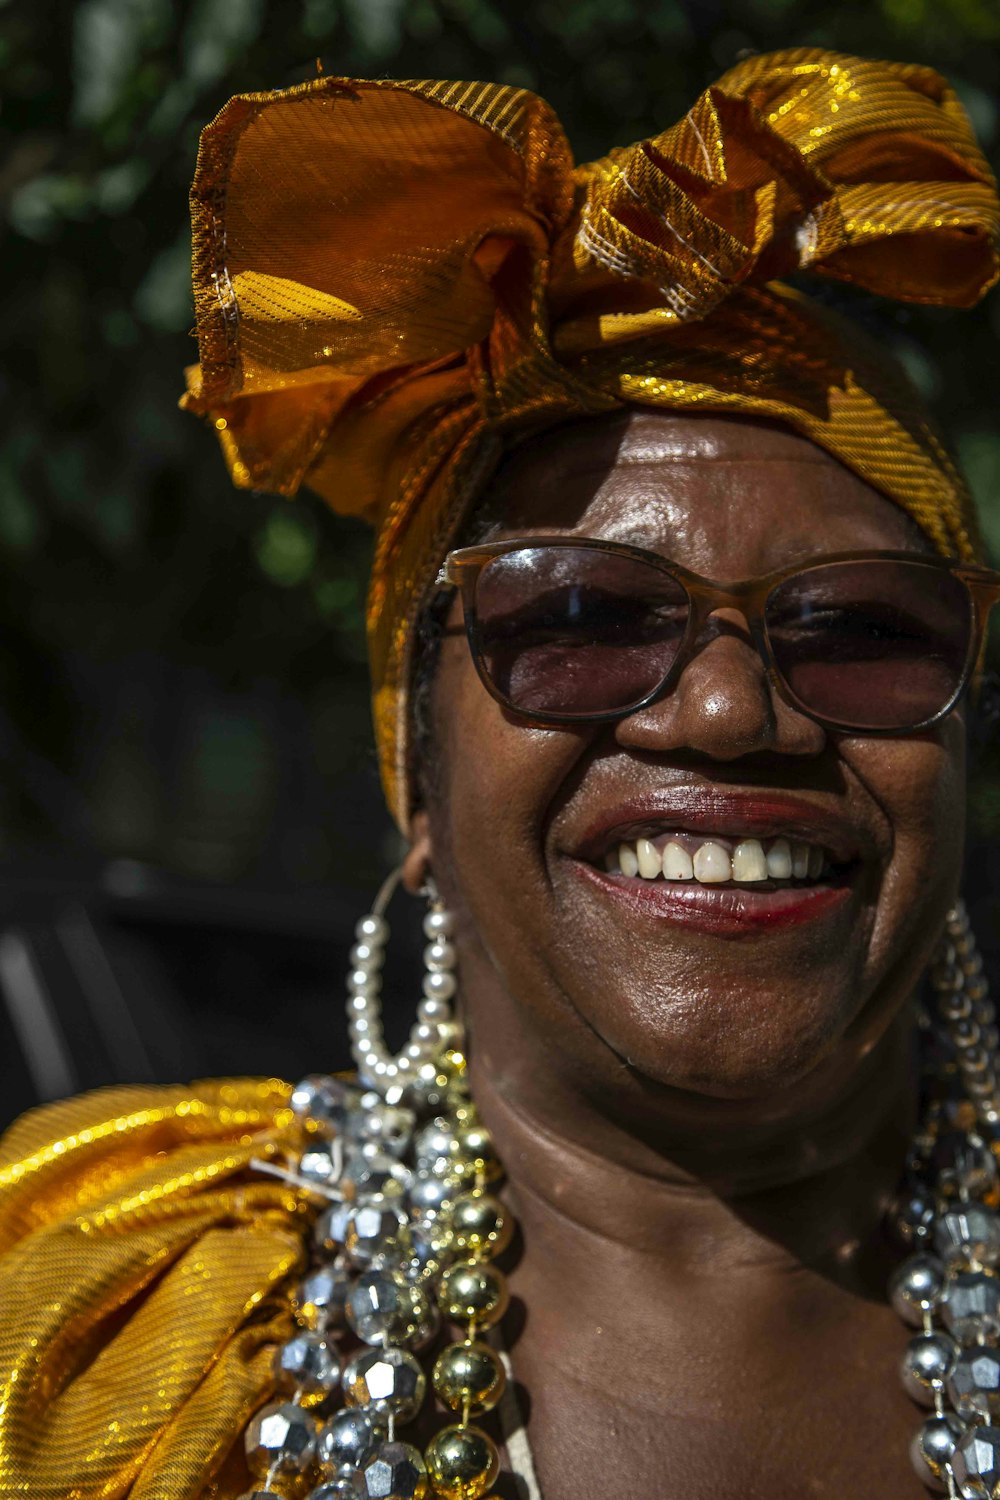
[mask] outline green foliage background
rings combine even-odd
[[[306,497],[293,504],[230,491],[212,434],[175,409],[185,363],[193,362],[186,197],[201,127],[234,92],[289,85],[323,70],[342,74],[495,78],[537,89],[557,107],[581,160],[663,128],[744,51],[807,44],[931,63],[952,77],[994,161],[998,147],[997,0],[582,0],[79,0],[0,1],[3,425],[0,441],[0,726],[7,774],[0,781],[0,840],[7,859],[69,851],[143,859],[196,878],[372,882],[394,839],[378,800],[368,726],[360,619],[368,538]],[[980,501],[992,546],[1000,556],[1000,441],[995,416],[1000,297],[969,316],[911,312],[899,321],[899,348],[953,436]],[[974,813],[980,833],[1000,833],[1000,767],[987,765],[974,784]]]

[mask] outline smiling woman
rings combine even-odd
[[[969,306],[997,279],[997,192],[953,94],[933,71],[798,50],[741,63],[658,138],[577,168],[551,110],[523,91],[485,85],[342,80],[233,100],[204,135],[194,196],[200,352],[185,404],[213,420],[237,483],[292,493],[303,483],[378,528],[369,609],[376,729],[387,796],[411,847],[358,927],[347,991],[358,1078],[243,1080],[91,1096],[34,1113],[9,1132],[0,1164],[0,1495],[313,1500],[769,1496],[1000,1496],[1000,1089],[996,1019],[959,896],[968,705],[1000,576],[985,568],[963,479],[904,379],[859,332],[774,278],[804,269],[912,300]],[[428,897],[426,970],[411,1039],[396,1057],[386,1047],[378,1008],[390,896],[398,880]]]

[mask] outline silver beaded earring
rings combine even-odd
[[[408,1094],[432,1102],[439,1077],[439,1062],[443,1052],[462,1044],[462,1029],[454,1019],[452,1002],[456,992],[455,950],[452,944],[453,918],[443,905],[433,880],[428,878],[421,892],[429,902],[422,929],[428,941],[424,951],[425,970],[417,1015],[405,1046],[393,1057],[384,1041],[381,1002],[382,974],[389,931],[385,913],[402,875],[402,866],[391,873],[378,892],[370,913],[358,921],[355,931],[356,941],[351,951],[347,1009],[352,1053],[362,1083],[382,1096],[390,1104],[400,1103]]]

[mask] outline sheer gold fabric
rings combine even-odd
[[[954,93],[933,70],[802,49],[752,58],[731,70],[663,134],[578,168],[552,108],[527,91],[492,84],[323,78],[296,89],[234,98],[203,134],[193,195],[195,297],[201,363],[191,371],[185,405],[214,419],[235,483],[290,495],[306,483],[339,511],[368,519],[378,533],[368,612],[376,732],[388,802],[404,827],[410,811],[407,691],[414,619],[471,496],[491,472],[505,443],[543,425],[632,403],[677,409],[745,412],[780,419],[808,435],[906,508],[944,553],[971,557],[978,543],[963,482],[911,391],[862,336],[777,279],[802,269],[910,301],[970,307],[998,277],[998,206],[995,184]]]
[[[218,1080],[186,1087],[108,1089],[30,1112],[0,1142],[0,1495],[43,1500],[232,1500],[250,1486],[241,1437],[250,1415],[272,1394],[274,1348],[293,1327],[284,1286],[303,1259],[303,1210],[291,1188],[246,1171],[251,1157],[268,1157],[295,1143],[288,1086],[275,1080]]]

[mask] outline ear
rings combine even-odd
[[[425,883],[428,871],[432,862],[432,851],[429,820],[425,810],[418,810],[412,817],[410,830],[411,844],[402,866],[402,882],[407,891],[415,895],[419,893]]]

